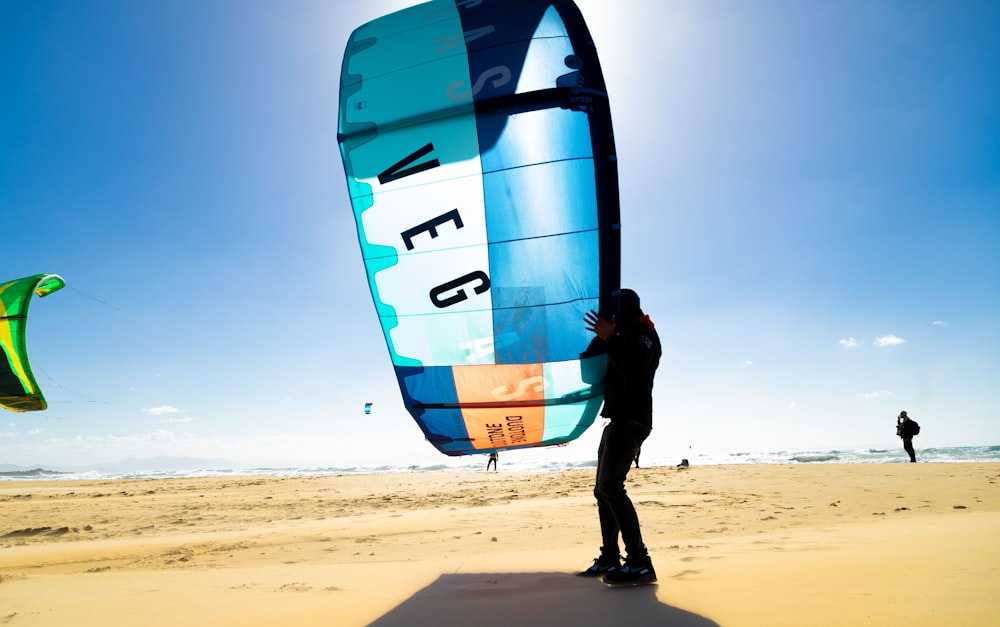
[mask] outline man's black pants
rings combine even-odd
[[[625,479],[640,447],[650,432],[650,428],[631,422],[611,420],[604,430],[598,452],[598,463],[596,483],[594,492],[598,505],[602,537],[602,555],[613,557],[619,553],[618,538],[620,533],[627,555],[634,558],[646,557],[647,552],[642,540],[637,514],[624,486]]]

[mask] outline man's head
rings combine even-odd
[[[612,295],[615,300],[616,323],[621,324],[628,325],[634,322],[642,313],[640,306],[640,299],[637,293],[631,289],[623,288]]]

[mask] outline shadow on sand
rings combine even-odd
[[[569,574],[568,573],[507,573],[445,574],[370,625],[378,627],[425,625],[445,626],[514,627],[565,625],[612,625],[621,624],[693,627],[717,627],[717,623],[701,616],[661,603],[656,596],[657,586],[626,588],[609,588],[598,581]]]

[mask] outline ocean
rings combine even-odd
[[[185,478],[215,476],[319,476],[379,473],[481,471],[485,469],[486,456],[477,455],[454,458],[444,458],[441,463],[420,465],[273,467],[246,467],[192,461],[185,467],[174,462],[171,470],[157,470],[155,461],[149,469],[141,469],[142,463],[133,459],[130,470],[100,468],[63,470],[42,468],[0,470],[0,481],[31,480],[104,480]],[[719,454],[694,454],[687,460],[690,466],[745,464],[909,463],[903,449],[836,450],[822,451],[782,451],[761,453],[747,452]],[[959,447],[917,448],[918,463],[1000,462],[1000,445]],[[531,456],[521,455],[512,460],[501,452],[499,470],[507,472],[557,472],[567,470],[596,468],[596,458],[576,461],[546,459],[543,455]],[[652,454],[648,459],[640,456],[641,467],[677,466],[682,460],[659,458]],[[162,469],[168,464],[159,464]]]

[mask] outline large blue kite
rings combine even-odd
[[[579,10],[571,0],[438,0],[385,16],[356,29],[347,46],[341,76],[339,140],[370,288],[405,404],[430,443],[449,456],[565,443],[579,436],[593,423],[602,401],[606,356],[590,349],[593,337],[582,320],[587,310],[605,311],[620,281],[619,203],[616,159],[608,97],[593,41]]]

